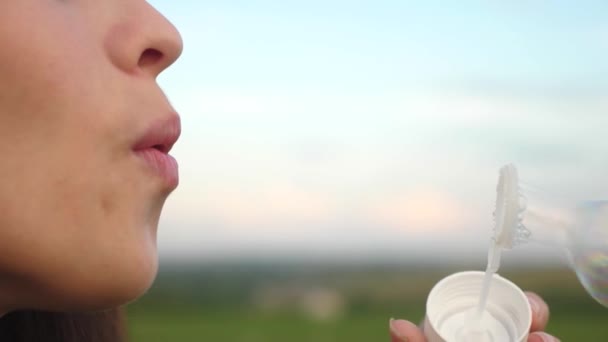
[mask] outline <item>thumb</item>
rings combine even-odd
[[[408,321],[402,320],[397,320],[391,319],[389,323],[391,339],[391,342],[426,342],[426,339],[419,328],[414,324]]]

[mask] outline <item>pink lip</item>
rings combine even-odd
[[[166,186],[172,189],[176,188],[179,182],[178,162],[168,154],[178,139],[181,133],[181,124],[179,116],[174,112],[170,117],[157,121],[149,127],[135,144],[133,150],[137,156],[141,158],[151,169],[165,181]]]

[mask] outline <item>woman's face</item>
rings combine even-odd
[[[0,2],[0,312],[14,309],[79,310],[100,309],[115,306],[136,298],[150,286],[157,270],[156,229],[164,201],[177,184],[176,164],[166,153],[179,134],[179,119],[156,82],[156,77],[179,57],[182,47],[181,38],[173,26],[143,0],[17,0]]]

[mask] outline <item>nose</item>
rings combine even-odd
[[[144,74],[154,78],[177,60],[183,51],[183,42],[181,36],[175,27],[163,16],[147,2],[137,2],[142,5],[127,9],[130,13],[125,13],[120,22],[115,24],[106,39],[106,47],[113,64],[127,72],[137,74]]]

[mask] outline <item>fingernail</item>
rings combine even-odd
[[[541,305],[542,305],[541,300],[539,297],[532,293],[528,293],[528,297],[533,314],[534,315],[538,318],[541,318],[542,312],[543,311]]]
[[[535,296],[530,295],[528,296],[529,300],[533,315],[539,315],[540,311],[540,305],[538,301],[535,297]]]
[[[394,324],[394,321],[396,321],[392,318],[390,318],[389,323],[390,330],[392,335],[396,338],[397,338],[399,342],[408,342],[408,340],[397,328]]]

